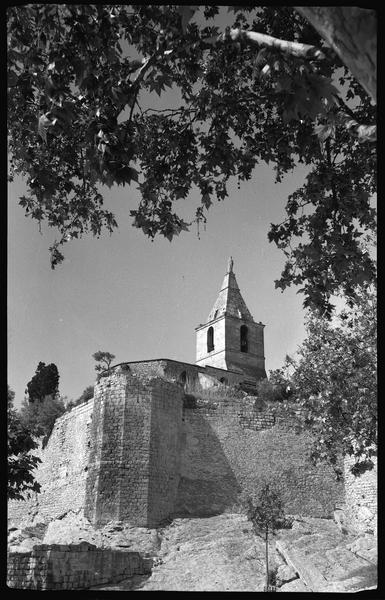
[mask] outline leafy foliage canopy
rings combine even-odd
[[[251,498],[247,498],[247,517],[252,522],[254,530],[258,535],[264,535],[267,531],[272,533],[283,525],[285,518],[283,503],[279,493],[274,488],[271,484],[267,483],[261,490],[257,500],[254,504]]]
[[[87,386],[79,397],[75,400],[71,401],[67,404],[66,409],[67,411],[74,407],[87,401],[92,398],[93,398],[94,394],[94,386]]]
[[[342,455],[352,456],[354,460],[351,469],[356,475],[373,468],[373,457],[377,452],[377,308],[375,289],[361,290],[357,291],[356,300],[339,313],[331,324],[318,316],[310,315],[307,325],[307,337],[294,358],[288,359],[284,368],[274,375],[286,385],[290,382],[291,396],[277,405],[275,410],[292,413],[301,427],[311,431],[314,441],[312,455],[313,461],[328,460],[340,474],[339,460]]]
[[[27,385],[27,390],[29,402],[42,401],[47,396],[54,396],[58,393],[59,375],[57,367],[54,363],[47,365],[43,362],[39,362],[35,374]]]
[[[29,402],[25,399],[22,404],[20,416],[23,424],[37,437],[44,436],[43,441],[43,446],[45,446],[53,429],[56,419],[65,413],[65,406],[63,400],[58,397],[48,397],[38,402]]]
[[[310,168],[303,186],[289,197],[284,221],[271,227],[268,238],[286,253],[287,263],[276,285],[282,289],[292,284],[301,286],[307,306],[320,307],[330,315],[329,296],[342,286],[345,293],[354,295],[355,285],[371,282],[375,276],[373,261],[360,245],[362,232],[375,228],[375,215],[369,200],[375,191],[375,150],[372,144],[353,137],[351,123],[375,123],[375,110],[366,93],[308,23],[290,7],[231,7],[232,27],[221,33],[215,23],[220,8],[213,6],[197,7],[166,5],[108,5],[34,4],[8,8],[8,103],[11,179],[15,173],[25,176],[29,192],[19,200],[27,215],[58,229],[61,237],[50,247],[52,267],[63,261],[62,244],[89,231],[98,237],[104,229],[110,232],[117,226],[114,215],[103,207],[102,186],[136,184],[141,196],[139,206],[131,212],[133,224],[151,238],[159,234],[170,240],[194,222],[206,221],[206,213],[214,199],[225,200],[229,178],[248,181],[259,162],[272,164],[278,182],[300,162]],[[188,222],[178,214],[178,207],[193,190],[198,190],[201,202]],[[270,35],[276,41],[255,46],[247,35],[250,31]],[[304,45],[301,52],[294,52],[287,40]],[[167,107],[152,102],[155,96],[169,103]],[[334,84],[337,79],[342,90],[339,94]],[[172,89],[174,101],[164,94]]]
[[[31,454],[30,451],[36,449],[38,445],[34,439],[31,430],[23,422],[13,406],[14,393],[8,385],[7,398],[7,414],[8,436],[8,445],[7,449],[8,459],[8,473],[7,496],[10,499],[22,500],[33,492],[40,492],[40,485],[35,479],[33,473],[39,462],[41,462],[40,458]]]

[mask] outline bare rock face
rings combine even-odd
[[[22,553],[31,551],[35,545],[38,545],[42,543],[40,538],[27,536],[21,530],[17,530],[14,535],[8,537],[8,548],[9,552],[13,552]]]
[[[159,591],[263,591],[265,584],[265,542],[255,535],[250,522],[242,514],[225,514],[203,518],[178,518],[166,526],[155,529],[133,527],[123,522],[111,522],[97,530],[80,513],[70,512],[48,524],[40,523],[21,529],[11,526],[8,532],[9,549],[13,552],[26,552],[40,544],[78,544],[82,542],[101,548],[110,548],[139,552],[141,556],[151,558],[153,571],[148,575],[136,576],[120,583],[101,586],[97,589]],[[337,524],[331,519],[304,518],[298,517],[293,519],[291,528],[278,531],[269,551],[269,563],[271,568],[276,568],[277,592],[351,592],[374,587],[377,582],[377,540],[373,534],[343,534]]]
[[[352,543],[347,546],[348,551],[349,550],[358,556],[363,558],[369,561],[374,564],[377,564],[377,541],[374,536],[369,534],[365,534],[365,535],[357,539]]]
[[[159,537],[156,529],[149,529],[141,527],[132,527],[125,523],[118,521],[111,522],[99,529],[95,529],[87,519],[80,514],[69,512],[60,519],[56,519],[49,524],[43,540],[44,544],[77,544],[84,541],[92,544],[100,548],[111,548],[119,550],[124,550],[137,551],[143,556],[147,557],[156,555],[160,545]]]
[[[11,552],[28,552],[33,549],[34,544],[35,545],[41,544],[47,528],[47,525],[43,523],[37,523],[32,526],[21,528],[11,526],[8,530],[8,550]]]
[[[157,555],[160,547],[160,537],[157,529],[150,529],[142,527],[132,527],[127,524],[120,522],[111,522],[105,526],[99,531],[102,538],[102,543],[104,547],[108,547],[119,550],[125,550],[136,551],[145,557],[152,557]]]
[[[304,582],[300,579],[296,579],[286,583],[277,589],[277,591],[282,592],[309,592],[309,589]]]
[[[298,575],[296,571],[295,571],[293,567],[287,564],[281,564],[277,570],[277,587],[281,587],[285,584],[290,582],[296,579],[298,579]]]
[[[224,514],[209,518],[177,519],[168,527],[163,530],[158,565],[154,566],[151,576],[136,589],[145,591],[150,590],[191,591],[262,591],[265,582],[264,543],[252,533],[251,525],[244,516],[235,514]]]
[[[372,534],[361,535],[341,531],[339,524],[330,519],[304,518],[297,518],[291,530],[283,530],[278,533],[277,547],[287,563],[291,565],[298,573],[301,581],[305,584],[309,592],[340,591],[352,592],[360,589],[368,589],[377,583],[377,540]],[[297,584],[293,581],[282,586],[279,591],[292,591]]]
[[[92,544],[98,547],[102,547],[102,537],[98,531],[94,529],[87,519],[81,515],[70,511],[61,518],[50,522],[44,537],[43,542],[45,544],[77,544],[84,541]]]

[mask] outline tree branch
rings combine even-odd
[[[375,11],[353,6],[312,6],[293,7],[309,22],[331,47],[370,96],[376,103],[377,51],[377,20]]]
[[[143,65],[140,67],[136,76],[131,83],[131,87],[136,87],[128,121],[130,123],[133,113],[134,109],[137,99],[141,84],[147,71],[156,64],[158,58],[167,56],[171,54],[174,50],[165,50],[163,51],[158,51],[153,54],[149,58],[145,59]]]
[[[334,95],[334,97],[338,103],[340,110],[340,117],[345,127],[349,132],[353,134],[361,141],[368,141],[373,142],[377,141],[376,129],[376,125],[361,124],[356,121],[355,114],[349,106],[348,107],[341,97]]]
[[[136,85],[140,86],[140,85],[144,78],[145,73],[149,70],[150,67],[154,66],[158,58],[168,56],[174,51],[172,50],[165,50],[163,51],[158,51],[148,58],[144,60],[142,67],[140,67],[136,76],[132,82],[132,85]]]
[[[296,57],[309,59],[324,60],[335,54],[326,48],[322,50],[314,46],[297,42],[293,42],[279,39],[268,35],[257,32],[248,31],[240,29],[227,29],[225,33],[221,34],[218,38],[222,41],[229,39],[233,41],[244,41],[250,45],[254,44],[260,47],[267,47],[281,51]]]
[[[352,109],[344,102],[340,96],[336,95],[333,94],[333,96],[338,103],[341,110],[349,115],[350,115],[350,117],[354,119],[355,117],[355,115]]]
[[[361,142],[377,142],[377,129],[376,125],[359,124],[353,117],[352,119],[349,113],[342,112],[340,115],[341,121],[344,127]]]

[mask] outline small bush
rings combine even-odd
[[[23,402],[20,413],[20,417],[23,424],[30,429],[33,435],[39,437],[44,435],[43,443],[43,447],[46,445],[55,423],[56,419],[65,413],[66,409],[62,398],[59,397],[55,398],[48,397],[41,401],[29,402],[25,399]]]
[[[263,379],[257,382],[257,395],[259,400],[266,403],[273,403],[282,402],[288,399],[291,394],[290,388],[287,382],[279,382],[272,379]]]
[[[25,495],[29,496],[31,492],[40,492],[40,486],[34,477],[34,471],[39,462],[41,462],[40,458],[31,454],[31,450],[37,449],[37,444],[31,432],[22,422],[19,413],[13,406],[13,402],[15,394],[8,385],[7,402],[7,442],[8,466],[7,470],[8,476],[7,497],[11,499],[23,500]]]
[[[214,402],[218,400],[235,399],[240,399],[244,398],[247,394],[238,387],[234,386],[230,386],[219,384],[209,388],[201,389],[203,388],[190,389],[189,393],[196,398],[198,402],[206,403]]]
[[[80,397],[75,400],[71,400],[66,406],[66,410],[67,412],[71,410],[76,406],[77,406],[86,402],[90,399],[92,399],[94,395],[94,386],[88,386],[82,393]]]

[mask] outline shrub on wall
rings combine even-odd
[[[269,379],[263,379],[257,382],[257,395],[259,400],[266,403],[275,402],[282,402],[290,397],[291,393],[291,389],[289,381],[284,376],[281,370],[271,371]]]
[[[94,394],[94,386],[89,386],[85,388],[80,397],[75,400],[71,400],[66,406],[66,410],[69,411],[76,406],[77,406],[84,403],[93,398]]]
[[[216,407],[220,401],[226,400],[241,399],[248,395],[236,386],[230,386],[219,384],[209,388],[203,389],[199,387],[195,389],[189,389],[189,393],[185,394],[185,398],[184,403],[186,408],[195,408],[201,406],[212,408]]]
[[[38,437],[44,436],[43,443],[43,447],[46,445],[55,423],[56,419],[62,415],[66,409],[62,398],[58,397],[48,397],[43,400],[31,403],[24,399],[21,409],[20,415],[22,423],[31,430],[32,434]]]

